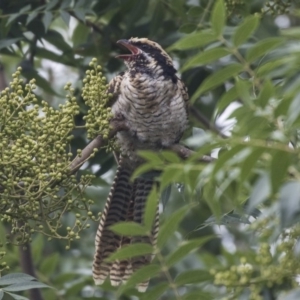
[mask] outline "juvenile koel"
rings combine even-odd
[[[96,284],[102,284],[108,275],[112,285],[116,286],[127,280],[134,271],[147,264],[152,260],[152,255],[137,257],[122,261],[106,262],[105,260],[109,255],[125,245],[140,242],[155,244],[159,226],[159,217],[158,208],[154,223],[151,237],[132,237],[120,236],[109,230],[110,226],[120,221],[131,221],[142,223],[146,200],[154,183],[154,175],[136,178],[133,182],[129,180],[134,170],[143,162],[137,155],[137,150],[159,150],[169,147],[178,142],[187,126],[187,107],[188,95],[185,86],[177,76],[172,60],[166,52],[156,43],[145,38],[132,38],[128,40],[119,40],[118,44],[128,49],[131,53],[117,56],[125,61],[127,71],[119,74],[110,82],[108,92],[113,94],[112,103],[112,112],[115,118],[122,119],[129,130],[118,132],[117,139],[121,149],[121,155],[119,161],[119,166],[104,209],[96,236],[95,244],[96,248],[93,265],[93,276]],[[138,285],[139,291],[145,291],[148,285],[148,281]]]

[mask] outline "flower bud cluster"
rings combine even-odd
[[[276,289],[277,286],[281,291],[283,283],[288,289],[297,285],[297,283],[295,279],[300,272],[300,262],[295,249],[300,231],[299,225],[296,227],[283,233],[281,238],[281,242],[274,246],[272,251],[269,243],[264,242],[260,242],[257,249],[254,248],[250,250],[247,256],[240,257],[238,263],[232,265],[232,260],[230,260],[231,265],[221,270],[212,269],[210,272],[214,277],[214,284],[224,286],[238,298],[246,289],[250,293],[249,300],[263,300],[261,292],[265,287]]]
[[[276,16],[284,14],[288,14],[291,6],[292,2],[291,0],[273,0],[267,2],[262,10],[262,13],[265,14],[271,14],[272,16]]]
[[[100,134],[106,139],[108,138],[109,128],[109,122],[112,116],[111,112],[111,108],[107,106],[108,102],[111,97],[112,96],[107,93],[108,87],[106,80],[101,71],[101,66],[97,65],[97,59],[93,58],[89,65],[93,70],[86,70],[86,76],[83,81],[84,85],[82,91],[82,97],[89,109],[87,114],[84,118],[86,122],[86,126],[88,138],[91,139]]]
[[[31,235],[35,232],[40,232],[52,238],[66,239],[70,241],[79,237],[79,232],[87,226],[87,219],[96,218],[89,214],[92,201],[85,198],[84,190],[91,180],[91,175],[82,176],[79,182],[74,176],[70,176],[69,167],[72,155],[70,151],[69,143],[72,138],[71,133],[75,126],[74,118],[79,112],[79,108],[73,93],[71,85],[67,84],[65,88],[68,92],[66,102],[60,105],[57,110],[49,106],[47,102],[38,100],[33,92],[36,87],[34,78],[24,86],[23,81],[20,77],[21,67],[13,75],[13,80],[6,89],[1,92],[0,99],[0,221],[10,224],[11,232],[8,236],[8,241],[19,245],[31,240]],[[62,218],[65,212],[77,212],[73,227],[65,235],[61,235],[63,225]]]

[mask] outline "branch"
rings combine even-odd
[[[94,149],[99,149],[105,145],[106,141],[101,135],[99,135],[91,141],[82,151],[80,156],[78,156],[71,162],[70,167],[70,174],[72,174],[76,173],[79,169],[89,158],[91,154],[93,154]],[[112,119],[110,123],[111,129],[111,130],[108,135],[108,139],[110,139],[114,137],[117,133],[118,132],[123,131],[127,131],[129,130],[125,123],[122,121],[114,119]]]
[[[94,151],[94,149],[99,149],[105,145],[106,141],[100,134],[95,139],[90,142],[82,151],[80,156],[78,156],[71,162],[70,167],[70,174],[76,173],[84,163],[88,160],[90,156]],[[123,131],[128,131],[129,129],[123,120],[116,119],[112,119],[110,123],[111,131],[109,132],[108,139],[113,138],[118,132]],[[174,152],[183,159],[186,159],[195,153],[195,152],[180,144],[174,144],[168,149]],[[204,155],[200,161],[205,163],[209,163],[215,160],[215,159],[209,156]]]
[[[31,248],[30,244],[28,242],[23,245],[19,247],[20,257],[20,262],[23,272],[36,278],[35,269],[32,257]],[[32,289],[27,292],[29,292],[29,296],[31,300],[42,300],[44,299],[41,293],[40,289]]]

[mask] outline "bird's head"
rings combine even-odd
[[[172,60],[168,54],[164,51],[160,45],[146,38],[132,38],[128,40],[123,39],[118,41],[117,43],[124,48],[128,49],[132,53],[119,55],[116,57],[123,59],[125,63],[130,71],[143,72],[149,73],[149,75],[155,73],[158,75],[164,75],[165,77],[169,77],[173,79],[176,73],[176,69],[174,68]]]

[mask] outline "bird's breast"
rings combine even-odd
[[[118,137],[120,144],[126,148],[130,147],[135,150],[142,149],[156,149],[160,147],[166,147],[176,142],[181,136],[186,126],[187,119],[184,101],[180,92],[176,85],[172,81],[168,81],[161,78],[161,80],[152,80],[143,75],[138,78],[126,78],[121,84],[119,97],[113,107],[113,113],[122,114],[126,121],[128,127],[131,131],[119,133]]]

